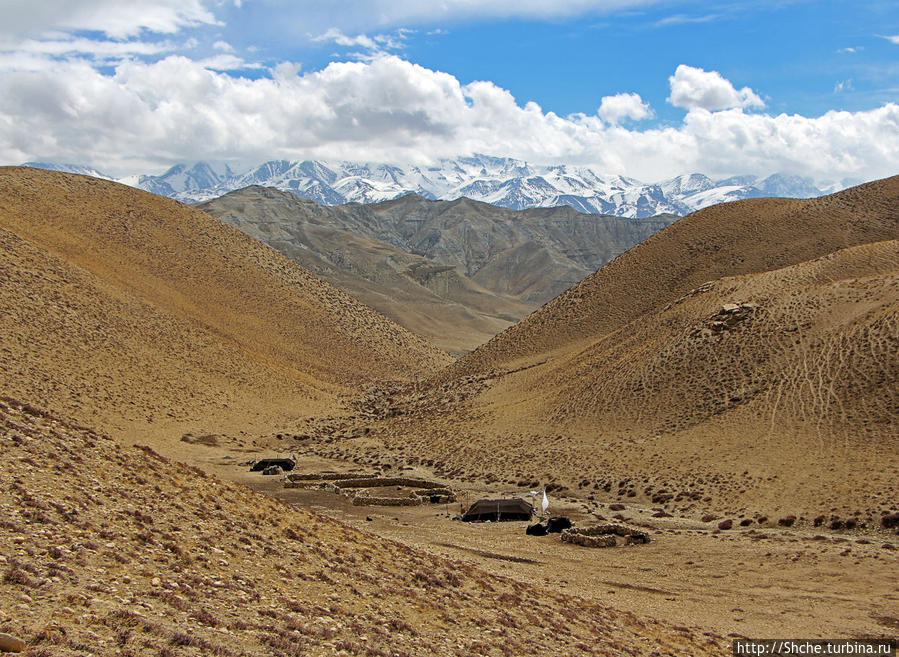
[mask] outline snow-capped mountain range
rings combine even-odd
[[[231,191],[252,185],[270,186],[325,205],[380,202],[413,193],[428,199],[450,200],[465,197],[512,209],[568,205],[582,212],[641,218],[667,213],[681,215],[718,203],[762,196],[812,197],[827,193],[814,186],[809,179],[777,173],[767,177],[737,176],[717,181],[696,172],[653,184],[617,175],[602,175],[587,167],[562,165],[532,165],[517,159],[477,155],[442,161],[431,167],[405,166],[372,163],[272,160],[245,172],[235,173],[230,167],[202,162],[175,165],[161,175],[143,175],[119,180],[124,183],[185,202],[197,202],[213,199]],[[29,165],[109,178],[89,167],[41,163],[25,163]]]

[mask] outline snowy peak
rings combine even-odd
[[[174,166],[160,176],[140,176],[136,186],[157,194],[179,198],[184,195],[201,194],[204,190],[216,187],[233,178],[234,174],[227,165],[215,165],[201,161],[192,165],[180,164]]]
[[[464,197],[512,209],[567,205],[581,212],[641,218],[668,213],[682,215],[718,203],[762,196],[812,197],[824,194],[807,179],[778,172],[763,179],[752,175],[736,176],[716,181],[700,173],[685,174],[656,184],[647,184],[629,177],[602,174],[588,167],[561,165],[533,165],[517,159],[476,154],[471,156],[441,160],[432,165],[406,167],[374,162],[339,162],[271,160],[242,173],[235,173],[227,166],[202,162],[175,165],[160,176],[145,176],[121,182],[186,202],[205,201],[253,184],[272,187],[324,205],[383,202],[413,193],[430,200],[451,200]],[[85,167],[32,163],[32,165],[106,177]]]
[[[819,195],[821,192],[809,181],[799,176],[776,173],[764,179],[759,186],[759,188],[765,196],[773,196],[777,197],[784,196],[811,197]]]
[[[676,177],[661,183],[660,187],[665,194],[669,196],[675,195],[686,195],[706,191],[715,187],[716,183],[706,176],[699,173],[693,173]]]

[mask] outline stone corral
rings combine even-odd
[[[344,478],[334,481],[335,486],[339,488],[365,488],[389,486],[402,486],[419,489],[433,489],[446,488],[443,484],[422,479],[402,477],[354,477],[350,478]]]
[[[613,547],[619,544],[618,537],[623,538],[624,545],[648,543],[650,538],[647,533],[624,525],[613,523],[605,523],[582,528],[571,528],[564,530],[561,534],[561,541],[587,547]]]
[[[287,475],[283,480],[284,488],[320,489],[351,497],[355,506],[412,506],[429,503],[434,504],[443,504],[456,502],[456,495],[442,483],[409,477],[382,477],[370,474],[304,473]],[[371,489],[386,488],[387,487],[407,488],[411,489],[406,495],[380,496],[371,494]]]

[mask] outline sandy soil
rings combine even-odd
[[[0,620],[0,633],[13,635],[25,643],[24,657],[137,657],[142,654],[169,657],[318,657],[337,655],[373,657],[467,657],[474,655],[509,657],[526,654],[581,655],[711,655],[720,653],[726,641],[555,591],[491,574],[461,561],[442,558],[280,501],[172,461],[150,448],[124,448],[110,437],[70,423],[30,404],[0,397]]]
[[[781,527],[717,529],[718,520],[705,523],[683,517],[655,518],[657,511],[646,505],[626,504],[623,511],[610,510],[607,505],[551,496],[551,514],[567,515],[582,527],[596,522],[597,513],[608,520],[621,513],[634,526],[650,529],[650,544],[594,550],[562,543],[557,536],[534,537],[524,535],[525,522],[467,523],[452,520],[466,501],[501,494],[523,494],[522,490],[446,481],[459,493],[459,503],[413,507],[356,507],[346,497],[318,490],[285,489],[277,477],[264,477],[234,463],[239,457],[206,455],[195,460],[209,471],[297,505],[320,512],[357,527],[434,554],[468,562],[488,572],[592,600],[643,615],[725,636],[778,637],[891,636],[899,626],[899,596],[894,581],[899,559],[899,536],[882,532],[846,532],[797,530]],[[296,471],[373,472],[354,463],[309,456],[301,457]],[[429,477],[427,469],[415,468],[403,473]]]

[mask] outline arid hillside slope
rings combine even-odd
[[[406,379],[432,372],[451,361],[448,356],[264,245],[188,206],[114,183],[80,176],[25,168],[1,168],[0,175],[0,366],[4,394],[23,395],[98,426],[118,429],[184,422],[208,429],[229,419],[246,425],[266,415],[298,416],[332,407],[336,395],[357,391],[380,380]]]
[[[33,406],[2,397],[0,401],[0,466],[4,479],[0,501],[0,630],[25,640],[33,655],[167,656],[284,657],[345,654],[372,657],[554,654],[559,655],[713,655],[725,650],[723,640],[479,571],[470,565],[438,557],[366,533],[173,462],[148,449],[126,448],[92,430],[73,426]]]
[[[882,514],[893,512],[899,491],[895,473],[899,467],[899,239],[844,249],[812,261],[768,272],[719,279],[581,348],[557,354],[542,364],[509,372],[468,376],[392,395],[392,405],[379,409],[376,397],[369,406],[387,418],[371,428],[386,449],[408,463],[434,463],[438,474],[472,480],[500,481],[524,487],[553,482],[586,496],[662,505],[670,512],[700,516],[707,512],[803,516],[807,521],[821,514],[855,518],[876,527]]]
[[[899,177],[892,177],[816,199],[755,199],[717,205],[686,216],[628,251],[454,365],[446,377],[486,372],[494,368],[508,369],[544,361],[554,352],[563,352],[595,341],[646,315],[652,314],[700,285],[727,276],[766,271],[808,261],[848,246],[899,238]]]
[[[372,434],[405,462],[437,464],[438,474],[532,487],[549,482],[593,496],[665,505],[665,511],[701,515],[710,512],[800,515],[808,521],[822,514],[846,514],[876,527],[899,495],[895,473],[899,465],[899,177],[811,201],[758,200],[719,206],[691,215],[638,246],[473,353],[385,405],[375,396],[367,397],[368,414],[387,417]]]

